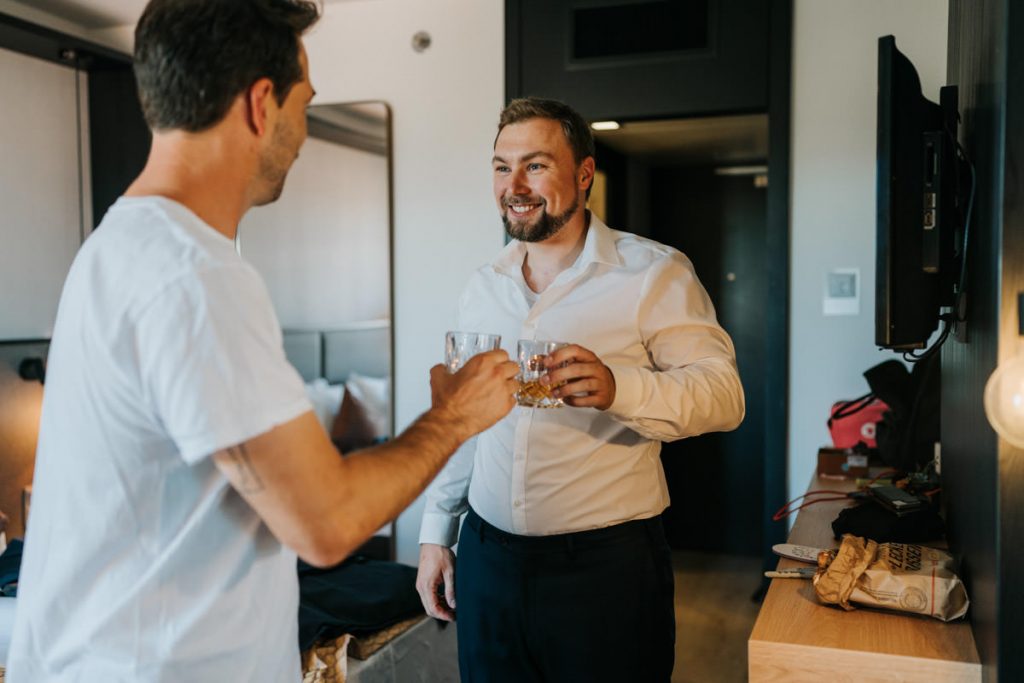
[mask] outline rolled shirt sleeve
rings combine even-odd
[[[713,305],[686,257],[676,251],[672,256],[654,263],[647,274],[636,309],[636,322],[653,367],[641,367],[608,364],[617,385],[614,401],[607,411],[613,418],[647,438],[663,441],[670,441],[714,431],[726,431],[736,428],[744,417],[745,403],[731,339],[717,322]]]

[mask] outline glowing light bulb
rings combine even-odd
[[[989,422],[998,434],[1006,441],[1019,448],[1024,448],[1024,355],[1019,354],[1010,360],[999,365],[987,381],[984,393],[984,409]]]

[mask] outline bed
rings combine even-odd
[[[372,428],[375,442],[392,433],[391,398],[390,384],[382,379],[391,377],[391,333],[388,321],[366,321],[328,330],[306,330],[286,329],[283,334],[286,356],[304,379],[318,415],[343,452],[368,445],[367,434],[353,436],[342,432],[353,429],[353,420],[345,418],[346,401],[358,402]],[[459,679],[455,625],[446,625],[422,615],[361,638],[346,635],[318,644],[303,654],[304,683],[456,683]],[[391,528],[389,524],[357,553],[388,560],[394,556]],[[340,405],[333,406],[337,394],[330,388],[345,386]],[[386,395],[383,406],[381,393]]]
[[[320,421],[342,451],[346,452],[378,443],[389,438],[392,432],[390,373],[391,362],[390,341],[390,326],[386,320],[355,323],[345,327],[327,330],[285,330],[283,334],[286,356],[305,381],[308,394]]]
[[[345,453],[374,445],[389,438],[393,430],[391,380],[391,330],[389,320],[368,320],[324,330],[283,329],[283,342],[286,356],[306,383],[307,392],[319,420],[340,450]],[[392,525],[386,525],[359,552],[378,559],[390,559],[394,557]]]
[[[347,635],[319,645],[303,653],[303,683],[459,683],[456,629],[454,624],[445,624],[423,615],[398,624],[383,632],[360,639]]]
[[[330,383],[344,383],[353,373],[379,377],[388,377],[391,373],[391,343],[390,322],[385,319],[356,322],[340,327],[323,330],[284,329],[283,333],[284,347],[287,358],[307,382],[323,377]]]

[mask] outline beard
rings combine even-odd
[[[282,118],[275,123],[270,145],[260,159],[259,166],[259,176],[261,180],[261,185],[264,190],[256,199],[253,205],[260,206],[269,204],[277,200],[282,193],[288,172],[297,157],[299,135],[286,124]]]
[[[572,205],[561,214],[553,215],[547,212],[545,203],[541,215],[531,223],[527,222],[516,224],[510,220],[509,215],[512,205],[503,199],[502,204],[505,210],[501,216],[507,235],[511,238],[523,242],[533,243],[545,241],[559,232],[578,210],[580,205],[578,196]]]

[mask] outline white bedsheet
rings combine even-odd
[[[13,631],[16,602],[16,598],[6,597],[0,597],[0,667],[6,667],[7,659],[11,637]]]

